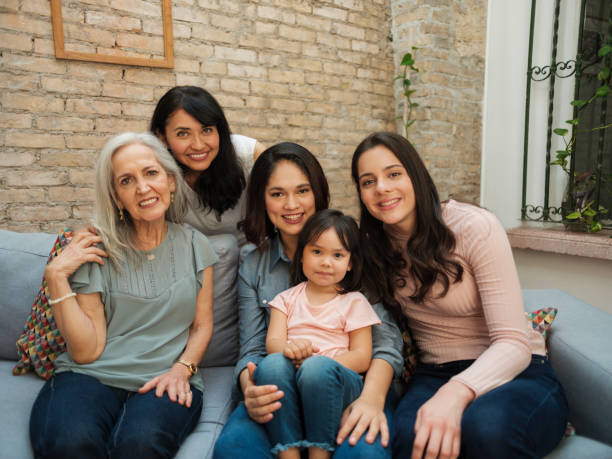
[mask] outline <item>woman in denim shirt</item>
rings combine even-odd
[[[289,142],[275,145],[262,153],[253,167],[247,190],[247,205],[246,218],[241,224],[248,241],[259,247],[247,256],[239,271],[238,297],[240,338],[240,357],[235,369],[236,389],[245,398],[229,418],[215,446],[214,458],[250,457],[255,458],[271,458],[271,446],[261,424],[270,420],[281,405],[283,394],[275,385],[255,386],[252,376],[257,364],[266,356],[265,341],[270,316],[268,304],[278,293],[289,288],[289,267],[296,247],[298,234],[308,218],[317,211],[329,207],[329,189],[323,170],[314,156],[307,149]],[[378,303],[374,307],[383,324],[373,327],[373,359],[366,376],[362,394],[345,410],[337,440],[338,445],[333,458],[357,457],[380,458],[390,457],[388,416],[385,415],[387,393],[394,376],[399,376],[402,365],[402,337],[396,324],[384,308]]]

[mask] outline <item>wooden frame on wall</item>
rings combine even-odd
[[[172,9],[171,0],[161,0],[162,6],[163,37],[164,47],[164,59],[155,59],[87,53],[80,52],[66,51],[65,47],[64,38],[61,0],[51,0],[51,10],[55,55],[57,59],[64,59],[127,65],[163,68],[172,68],[174,59],[173,50]]]

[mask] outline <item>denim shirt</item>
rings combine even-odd
[[[240,355],[234,371],[234,376],[239,390],[239,376],[249,361],[257,365],[267,355],[265,342],[270,319],[269,302],[279,293],[290,287],[289,277],[290,261],[284,252],[279,236],[275,235],[269,242],[268,250],[263,251],[255,250],[247,255],[239,270],[238,281],[238,300],[240,347]],[[382,322],[372,327],[373,351],[373,358],[384,359],[393,369],[396,377],[400,376],[403,364],[402,349],[403,343],[401,333],[391,314],[379,303],[372,306]]]

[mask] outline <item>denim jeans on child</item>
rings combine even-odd
[[[513,459],[518,458],[538,458],[550,453],[562,438],[567,423],[568,409],[564,393],[547,359],[542,356],[533,355],[530,365],[512,380],[480,396],[469,405],[463,414],[461,426],[461,458]],[[417,410],[443,385],[453,376],[459,373],[472,364],[473,360],[451,362],[443,364],[419,364],[409,383],[405,394],[399,403],[393,417],[392,449],[394,458],[410,458],[415,435],[414,430]]]
[[[363,385],[361,377],[355,372],[345,367],[329,357],[321,356],[312,356],[305,360],[297,370],[292,362],[281,354],[271,354],[262,361],[254,374],[256,385],[276,384],[284,393],[281,409],[274,413],[274,418],[264,425],[272,446],[273,454],[291,447],[317,447],[334,452],[336,436],[344,409],[360,395]]]
[[[230,416],[214,446],[213,459],[233,459],[237,457],[247,457],[251,459],[275,459],[271,452],[272,446],[264,428],[264,424],[259,424],[251,419],[245,407],[244,403],[240,403]],[[365,442],[367,430],[354,446],[349,445],[348,438],[341,444],[337,446],[333,454],[333,459],[391,459],[391,446],[383,447],[380,432],[373,443]],[[389,429],[392,429],[391,424],[396,398],[391,388],[387,397],[384,411]]]
[[[35,456],[47,458],[134,458],[174,457],[181,443],[197,425],[202,407],[202,392],[192,387],[193,394],[192,405],[188,408],[170,400],[166,392],[161,398],[156,397],[154,389],[144,394],[106,386],[91,376],[70,372],[62,372],[55,375],[44,385],[33,406],[30,421],[30,436]]]

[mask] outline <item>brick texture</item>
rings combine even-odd
[[[399,63],[404,53],[412,50],[412,45],[419,48],[416,52],[416,65],[421,71],[410,76],[415,92],[412,99],[420,105],[416,109],[417,122],[409,129],[408,137],[421,154],[429,168],[442,199],[453,198],[478,203],[480,191],[480,173],[482,126],[482,101],[484,85],[484,65],[487,13],[485,0],[459,0],[451,2],[424,0],[391,0],[391,6],[394,23],[392,32],[396,74],[400,74]],[[404,103],[399,82],[395,86],[397,116],[402,116]],[[396,129],[402,133],[402,127],[399,121]]]
[[[480,120],[483,73],[485,0],[462,0],[445,5],[417,0],[327,0],[303,1],[277,0],[173,0],[175,68],[157,69],[55,59],[50,14],[47,0],[2,2],[0,9],[0,228],[28,231],[55,231],[63,225],[83,225],[91,215],[93,196],[93,166],[97,152],[109,137],[124,130],[145,130],[157,99],[175,84],[197,84],[213,92],[225,109],[233,132],[251,136],[268,146],[281,141],[294,141],[312,150],[322,162],[332,188],[332,205],[357,215],[356,197],[349,170],[351,154],[359,141],[373,130],[397,130],[395,116],[401,108],[392,84],[402,47],[421,46],[418,57],[423,70],[416,83],[421,106],[413,140],[431,166],[443,195],[472,199],[477,196],[480,152]],[[63,8],[66,43],[69,50],[158,57],[162,53],[159,2],[148,0],[111,0],[67,3]]]

